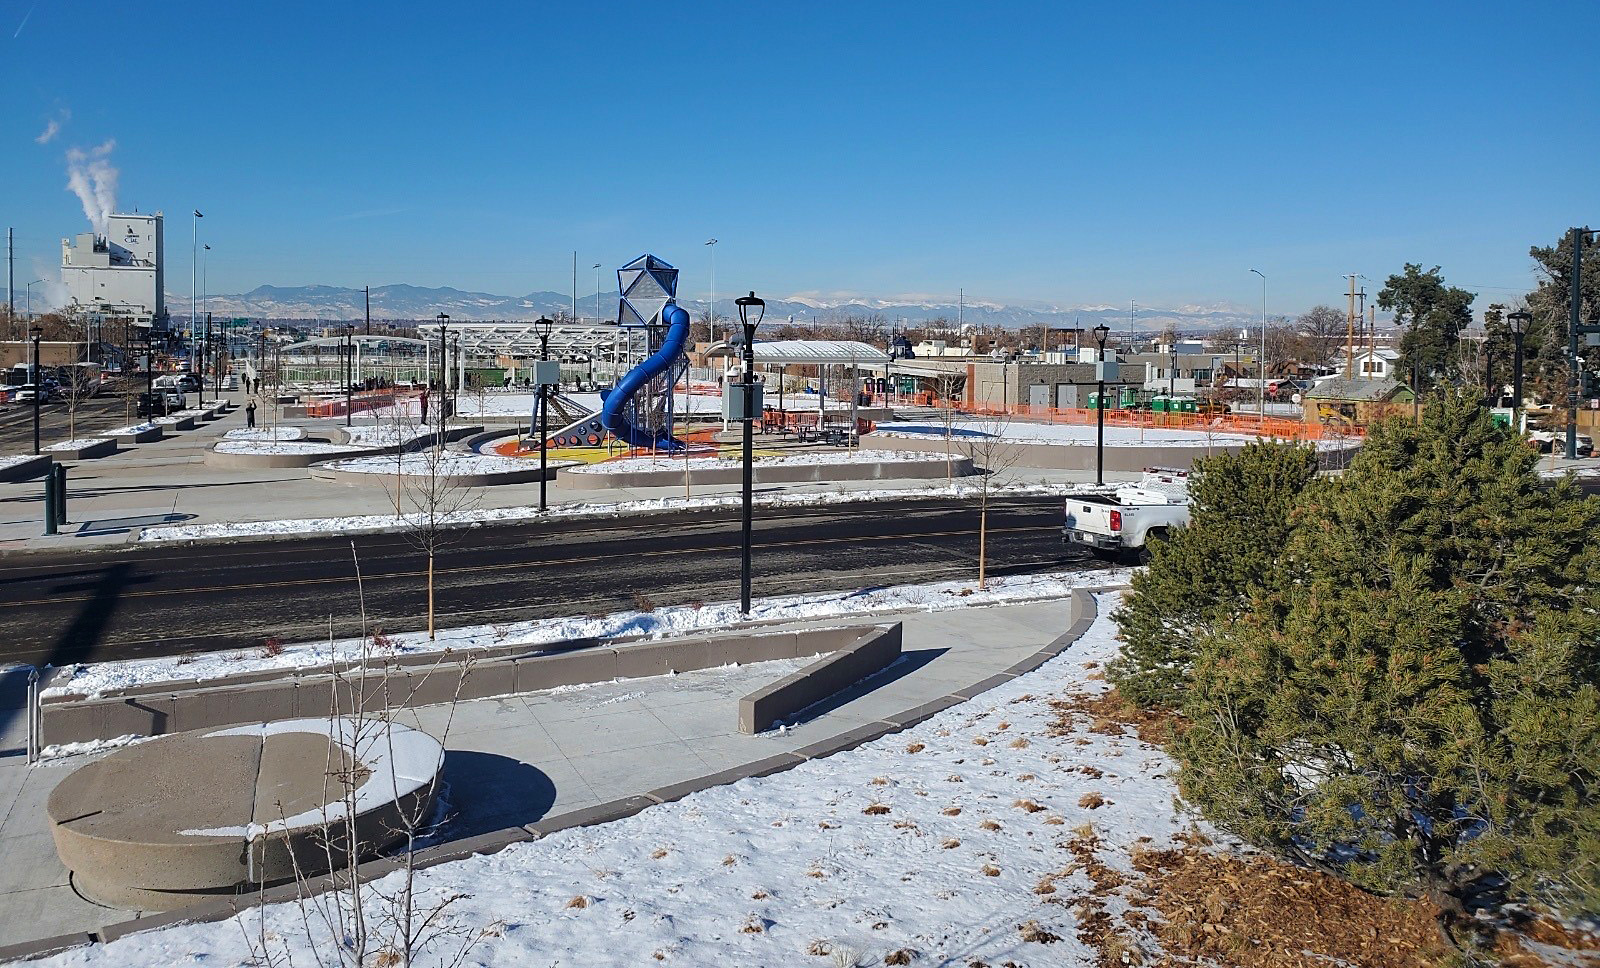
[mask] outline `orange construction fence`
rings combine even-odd
[[[1106,426],[1158,429],[1177,429],[1200,433],[1228,433],[1277,439],[1303,441],[1358,439],[1364,435],[1362,428],[1318,424],[1287,418],[1234,413],[1164,413],[1152,411],[1108,408],[1104,412]],[[939,409],[948,409],[966,416],[1022,417],[1031,422],[1095,427],[1097,421],[1096,411],[1091,408],[1054,408],[1045,406],[976,404],[964,401],[944,401],[930,396],[926,405]]]

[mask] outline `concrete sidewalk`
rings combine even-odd
[[[902,621],[905,656],[887,671],[810,710],[807,720],[784,731],[748,736],[737,732],[738,697],[786,673],[793,661],[613,683],[407,711],[397,718],[445,739],[447,798],[456,815],[445,830],[449,840],[537,821],[541,817],[628,796],[795,750],[964,688],[1025,659],[1064,633],[1069,624],[1069,602],[1062,601],[877,617],[865,615],[825,623],[836,625]],[[0,891],[0,945],[98,928],[136,915],[87,903],[75,893],[56,855],[44,808],[53,786],[88,758],[67,756],[29,769],[21,753],[23,721],[15,716],[0,737]]]
[[[206,465],[205,453],[227,431],[245,426],[242,393],[223,394],[240,406],[225,417],[149,444],[132,445],[109,457],[69,463],[69,524],[55,537],[43,537],[43,480],[0,484],[0,551],[118,545],[137,541],[141,528],[170,524],[204,524],[395,513],[393,490],[383,474],[355,484],[314,479],[307,468],[231,470]],[[571,491],[552,483],[547,492],[551,504],[610,503],[684,497],[683,485]],[[915,494],[943,481],[891,480],[761,485],[757,493],[829,493],[906,488]],[[538,506],[538,483],[470,488],[475,507],[484,509]],[[1078,483],[1091,476],[1080,472],[1021,469],[1007,475],[1008,483]],[[303,427],[310,436],[341,440],[342,418],[282,421],[281,425]],[[694,485],[693,495],[738,494],[740,484]],[[794,449],[796,445],[758,436],[758,446],[765,450]]]

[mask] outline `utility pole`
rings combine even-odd
[[[1355,307],[1356,282],[1357,274],[1346,274],[1349,281],[1349,289],[1347,305],[1347,361],[1345,379],[1353,379],[1354,367],[1355,329],[1355,320],[1356,316]]]
[[[8,298],[7,302],[8,306],[8,326],[15,318],[14,293],[14,228],[8,227],[8,268],[7,272]]]
[[[572,274],[572,313],[571,318],[574,325],[578,324],[577,305],[577,283],[578,261],[578,254],[575,249],[573,253]]]
[[[365,303],[364,314],[364,334],[369,336],[371,335],[370,324],[370,285],[364,288]]]

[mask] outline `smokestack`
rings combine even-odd
[[[116,208],[116,194],[119,172],[107,159],[116,146],[113,138],[87,151],[77,148],[69,149],[66,154],[68,177],[67,188],[76,195],[97,236],[108,235],[110,217]]]

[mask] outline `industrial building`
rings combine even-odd
[[[62,281],[68,292],[68,311],[131,319],[134,323],[151,325],[156,331],[164,331],[168,324],[164,300],[163,215],[157,214],[114,214],[109,217],[105,237],[90,231],[62,241]]]

